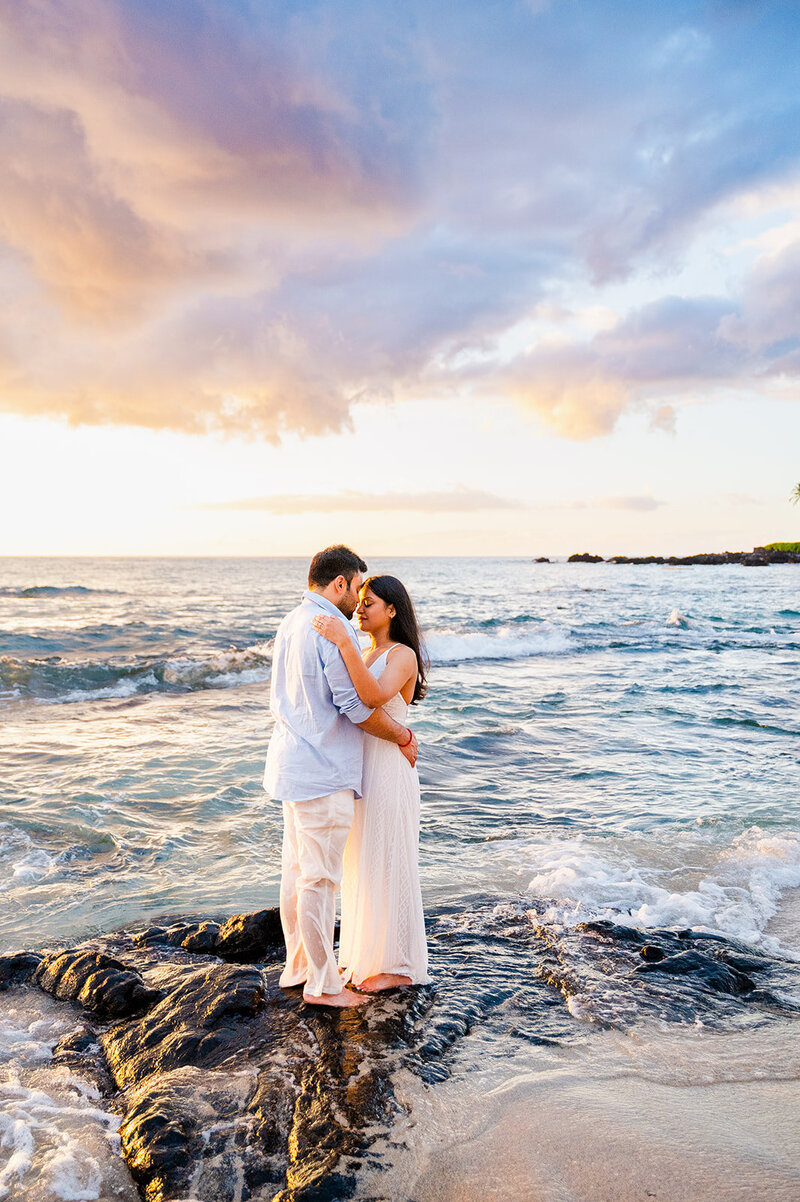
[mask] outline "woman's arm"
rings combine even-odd
[[[417,671],[416,657],[410,648],[400,645],[391,652],[384,670],[379,679],[375,678],[366,666],[342,622],[334,616],[317,615],[313,620],[314,629],[338,647],[357,693],[363,703],[372,708],[378,708],[398,693]]]

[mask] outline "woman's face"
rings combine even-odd
[[[356,613],[359,626],[361,630],[372,635],[388,629],[391,619],[395,612],[394,607],[388,604],[370,590],[369,585],[365,585],[360,592],[360,598]]]

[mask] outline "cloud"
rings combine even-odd
[[[554,347],[546,346],[519,357],[502,375],[501,384],[509,395],[533,410],[558,431],[572,438],[586,438],[611,432],[622,411],[642,405],[649,397],[662,398],[696,387],[739,380],[752,373],[754,367],[743,345],[725,336],[725,322],[731,315],[731,301],[720,298],[690,298],[668,297],[634,311],[612,329],[603,331],[588,341],[562,343]],[[669,428],[672,415],[668,406],[659,405],[654,416],[657,426]]]
[[[607,498],[599,503],[599,507],[638,512],[650,512],[664,506],[665,502],[656,499],[651,496],[637,496],[619,496]]]
[[[554,509],[581,510],[611,509],[638,512],[651,512],[663,506],[667,503],[648,495],[634,495],[632,496],[613,496],[586,501],[577,501],[546,507]]]
[[[286,495],[266,496],[219,502],[200,506],[198,508],[233,511],[265,511],[283,515],[314,512],[375,511],[412,511],[436,513],[449,512],[475,512],[484,510],[524,508],[521,503],[479,490],[457,488],[451,490],[420,493],[364,493],[348,490],[329,495]]]
[[[91,423],[124,423],[191,431],[219,428],[276,439],[287,429],[315,434],[347,427],[352,403],[445,393],[478,399],[515,396],[569,438],[602,435],[631,407],[653,407],[656,425],[669,425],[671,397],[705,381],[726,385],[798,372],[790,256],[764,264],[738,296],[689,299],[658,296],[658,270],[684,257],[694,235],[725,202],[788,178],[800,167],[792,6],[709,6],[676,14],[671,6],[582,6],[537,2],[496,10],[474,2],[453,8],[410,0],[408,5],[288,6],[252,0],[39,0],[35,5],[0,0],[0,408]],[[507,366],[500,349],[508,332],[574,287],[635,278],[647,282],[653,301],[585,343],[537,350]]]
[[[800,375],[800,240],[760,257],[743,279],[738,297],[666,297],[634,310],[615,326],[591,338],[535,347],[498,374],[498,386],[567,437],[586,438],[610,432],[623,411],[650,407],[652,428],[672,431],[675,420],[674,408],[664,398],[692,399],[735,386],[763,388],[778,380],[795,381]]]
[[[800,365],[800,240],[796,240],[774,252],[763,255],[757,262],[746,282],[739,311],[726,317],[722,324],[722,334],[732,341],[743,344],[753,358],[761,356],[770,375],[797,375]]]

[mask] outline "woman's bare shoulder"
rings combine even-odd
[[[388,653],[387,660],[402,665],[414,666],[417,662],[417,658],[413,650],[404,644],[396,644]]]

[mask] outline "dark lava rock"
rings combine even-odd
[[[567,562],[570,563],[596,563],[603,562],[603,557],[586,552],[579,554],[573,554],[569,556]]]
[[[394,1097],[391,1074],[398,1064],[393,1048],[407,1049],[412,1020],[428,1007],[423,990],[403,990],[403,997],[374,1000],[363,1012],[319,1010],[302,1005],[299,991],[279,991],[255,968],[217,964],[189,972],[150,1013],[137,1021],[117,1025],[101,1038],[117,1084],[125,1089],[127,1112],[120,1131],[126,1159],[148,1202],[186,1197],[192,1180],[192,1196],[230,1202],[257,1194],[294,1202],[351,1197],[357,1187],[354,1170],[371,1152],[377,1128],[389,1129],[402,1110]],[[267,972],[273,982],[280,972],[276,965]]]
[[[175,1198],[186,1192],[189,1183],[199,1124],[191,1110],[183,1110],[176,1102],[173,1083],[165,1079],[163,1084],[167,1097],[154,1090],[151,1095],[132,1100],[120,1129],[123,1153],[133,1177],[143,1189],[145,1198],[149,1200]]]
[[[150,927],[134,936],[134,945],[142,947],[164,946],[178,948],[196,940],[201,944],[205,944],[204,951],[212,954],[219,927],[218,923],[197,921],[193,922],[175,922],[169,926],[155,925]]]
[[[238,963],[258,963],[281,952],[284,945],[279,909],[275,907],[253,913],[234,915],[221,925],[211,921],[203,921],[150,927],[135,936],[134,943],[140,947],[168,946],[199,954],[214,955],[226,960]]]
[[[755,552],[751,554],[743,556],[740,562],[744,566],[770,566],[770,561],[766,554],[760,554]]]
[[[35,970],[34,978],[42,989],[60,999],[79,1002],[84,1008],[102,1018],[123,1017],[141,1012],[159,999],[161,994],[145,985],[139,972],[124,965],[121,961],[100,952],[76,949],[46,956]]]
[[[101,1094],[109,1097],[114,1091],[114,1086],[95,1032],[85,1025],[80,1026],[62,1038],[54,1049],[52,1063],[66,1068],[77,1075],[93,1082]]]
[[[753,553],[757,555],[766,557],[769,563],[774,564],[800,563],[800,553],[781,550],[776,548],[756,547]]]
[[[188,1196],[191,1179],[203,1163],[203,1198],[214,1198],[224,1202],[237,1196],[237,1169],[241,1170],[242,1155],[235,1156],[227,1149],[225,1135],[246,1107],[253,1081],[237,1081],[234,1077],[205,1073],[189,1067],[161,1074],[128,1093],[126,1116],[120,1128],[123,1152],[132,1174],[149,1202],[159,1202]],[[255,1147],[248,1155],[249,1164],[260,1158]]]
[[[767,566],[771,564],[800,563],[800,554],[762,547],[756,547],[750,552],[745,551],[710,553],[703,553],[686,556],[631,556],[620,555],[610,558],[607,562],[617,564],[633,564],[637,565],[656,564],[673,566],[724,565],[737,564],[745,566]],[[585,556],[570,557],[570,561],[587,561]]]
[[[744,973],[759,972],[767,971],[770,966],[768,961],[764,958],[746,955],[742,955],[732,952],[727,949],[722,949],[719,954],[719,958],[725,963],[737,970]]]
[[[640,956],[646,961],[652,963],[661,961],[665,958],[665,954],[661,948],[653,945],[643,945],[640,950]]]
[[[255,1015],[266,1005],[266,992],[262,975],[257,969],[216,964],[193,971],[140,1019],[113,1027],[101,1040],[112,1073],[119,1089],[140,1082],[152,1074],[188,1065],[202,1067],[217,1063],[228,1053],[238,1034],[237,1025],[241,1019]]]
[[[666,561],[663,556],[656,556],[632,557],[620,555],[611,557],[607,562],[617,564],[640,565],[663,565]]]
[[[609,920],[596,920],[577,924],[575,929],[581,932],[591,932],[606,938],[616,943],[627,942],[637,944],[641,943],[642,933],[641,929],[614,923]]]
[[[142,931],[137,932],[133,937],[133,942],[136,947],[152,947],[167,943],[167,934],[168,928],[160,925],[153,925]]]
[[[217,954],[217,950],[220,924],[213,922],[203,922],[196,929],[184,937],[180,944],[185,950],[199,954]]]
[[[538,557],[533,560],[533,562],[538,563],[551,563],[550,559],[547,557]]]
[[[708,988],[718,992],[735,995],[745,994],[755,988],[755,984],[750,977],[730,965],[695,950],[688,950],[670,957],[662,958],[659,962],[638,964],[636,972],[656,972],[679,976],[690,974]]]
[[[227,960],[243,963],[259,962],[270,953],[281,952],[284,947],[283,935],[278,908],[270,908],[250,914],[241,914],[233,916],[220,928],[216,948],[216,954]]]
[[[24,983],[31,978],[41,962],[42,957],[35,953],[24,953],[0,956],[0,991],[7,989],[12,985]]]

